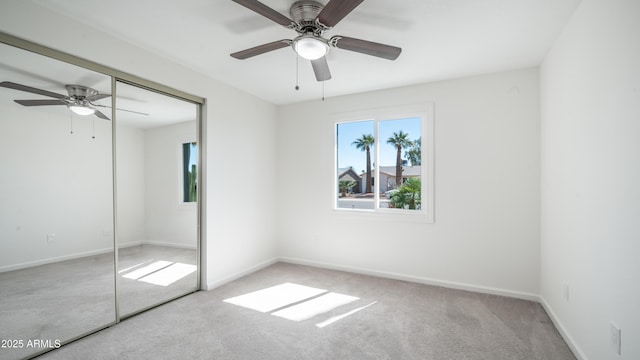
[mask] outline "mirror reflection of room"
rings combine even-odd
[[[0,181],[0,339],[42,340],[43,344],[24,344],[2,353],[10,358],[21,358],[115,322],[114,291],[112,132],[110,103],[111,78],[107,76],[0,43],[0,161],[2,168]],[[83,109],[99,111],[102,117],[94,113],[81,115]]]
[[[196,246],[197,242],[197,108],[194,104],[162,94],[124,83],[118,82],[116,88],[118,106],[138,112],[118,112],[116,120],[117,206],[118,244],[119,306],[121,316],[125,316],[196,289],[197,280]]]

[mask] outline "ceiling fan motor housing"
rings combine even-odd
[[[80,100],[84,99],[88,97],[93,96],[98,94],[98,91],[88,87],[79,85],[66,85],[65,87],[68,92],[70,98],[74,98]]]
[[[71,84],[69,85],[65,85],[65,87],[68,92],[69,96],[64,99],[63,100],[72,111],[77,114],[82,115],[89,115],[94,114],[96,110],[91,105],[90,98],[100,93],[96,90],[85,86],[79,85],[75,85]]]
[[[297,32],[303,34],[311,32],[319,36],[325,29],[318,24],[315,20],[319,13],[325,7],[322,3],[312,0],[301,0],[303,1],[298,1],[293,4],[290,9],[290,16],[298,25]]]

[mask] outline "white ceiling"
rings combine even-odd
[[[326,97],[535,66],[539,64],[580,0],[366,0],[325,35],[344,35],[401,47],[403,51],[398,60],[391,61],[333,48],[327,57],[333,78],[324,84]],[[292,39],[297,34],[229,0],[34,0],[38,4],[108,33],[116,37],[276,104],[286,104],[322,97],[322,83],[316,82],[310,64],[300,59],[299,76],[300,90],[296,91],[296,56],[291,49],[285,48],[245,60],[230,58],[230,53],[280,39]],[[293,0],[261,0],[264,4],[289,17],[288,10]]]

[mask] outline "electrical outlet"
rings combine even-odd
[[[621,329],[616,326],[615,324],[611,323],[610,324],[610,345],[612,349],[616,354],[621,355]]]
[[[51,234],[47,234],[46,241],[46,242],[50,244],[51,243],[55,243],[55,236],[57,236],[53,233],[49,233]]]
[[[569,299],[569,286],[568,284],[564,284],[563,287],[563,297],[568,303]]]

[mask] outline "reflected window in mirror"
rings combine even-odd
[[[182,143],[182,201],[185,203],[192,203],[197,201],[197,168],[198,150],[196,142]]]

